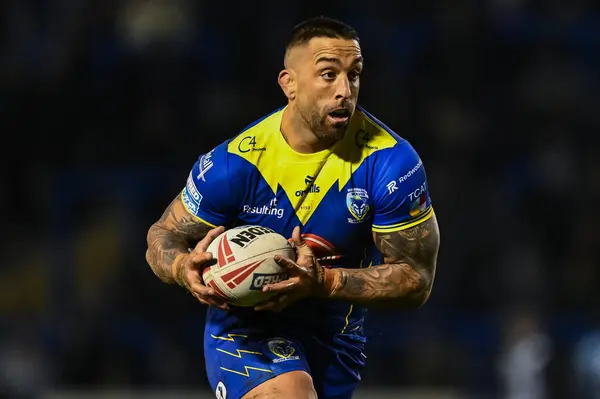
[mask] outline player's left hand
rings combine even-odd
[[[325,270],[318,262],[311,249],[302,238],[299,227],[296,227],[293,232],[291,240],[297,255],[296,262],[284,257],[279,256],[275,256],[274,259],[281,267],[287,270],[289,277],[288,279],[277,283],[267,285],[263,287],[263,292],[273,292],[277,294],[268,300],[255,306],[254,310],[269,310],[278,312],[282,310],[292,303],[302,298],[312,296],[320,296],[323,288]]]

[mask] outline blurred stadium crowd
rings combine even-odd
[[[600,223],[599,91],[600,85],[600,8],[591,1],[526,0],[436,1],[426,4],[348,0],[336,5],[313,0],[284,3],[240,2],[235,5],[189,0],[5,0],[0,3],[2,35],[0,54],[3,146],[0,199],[5,249],[0,253],[0,389],[7,397],[35,395],[52,386],[206,386],[201,341],[204,308],[178,288],[159,283],[145,263],[145,231],[182,187],[196,157],[241,130],[247,124],[285,103],[275,78],[282,65],[283,43],[292,25],[309,16],[324,14],[342,19],[358,29],[366,62],[359,103],[415,145],[426,165],[432,198],[443,233],[435,288],[429,303],[420,310],[395,314],[371,311],[367,323],[370,340],[364,385],[449,386],[458,388],[468,397],[526,398],[600,398],[600,239],[595,229]]]

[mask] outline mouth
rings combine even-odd
[[[344,123],[348,121],[350,117],[350,112],[349,110],[344,108],[340,108],[333,111],[328,114],[328,118],[335,124],[342,123]]]

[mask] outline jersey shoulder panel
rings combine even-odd
[[[406,229],[425,221],[431,217],[433,212],[425,168],[419,155],[412,145],[406,140],[402,140],[393,147],[381,153],[381,158],[375,164],[373,172],[373,185],[372,190],[374,197],[375,212],[373,222],[373,230],[377,232],[388,232]]]
[[[246,162],[250,159],[259,157],[266,149],[265,143],[269,140],[271,129],[280,121],[282,108],[280,108],[244,128],[240,134],[233,138],[225,141],[200,157],[192,167],[186,185],[182,191],[181,198],[187,210],[197,218],[209,225],[229,225],[235,221],[239,212],[240,205],[243,201],[253,181],[249,177],[258,170],[252,162]]]
[[[373,128],[378,130],[381,137],[386,137],[386,142],[391,141],[396,143],[400,143],[406,140],[400,136],[393,130],[380,120],[361,106],[357,106],[357,110],[362,114],[366,124],[373,126]]]
[[[228,141],[225,141],[208,152],[201,155],[193,165],[188,176],[186,184],[181,193],[181,199],[186,209],[199,220],[211,226],[224,225],[229,225],[236,215],[235,210],[239,201],[239,196],[235,186],[230,183],[235,173],[230,164],[230,158],[227,148]]]

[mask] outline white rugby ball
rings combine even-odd
[[[246,225],[230,229],[221,234],[209,245],[207,252],[211,252],[216,262],[203,270],[202,276],[205,285],[213,289],[219,295],[225,298],[231,305],[249,307],[267,299],[274,294],[262,292],[262,288],[267,284],[278,282],[288,278],[287,272],[273,260],[273,256],[279,255],[295,260],[295,253],[291,245],[285,237],[266,227],[251,225]]]

